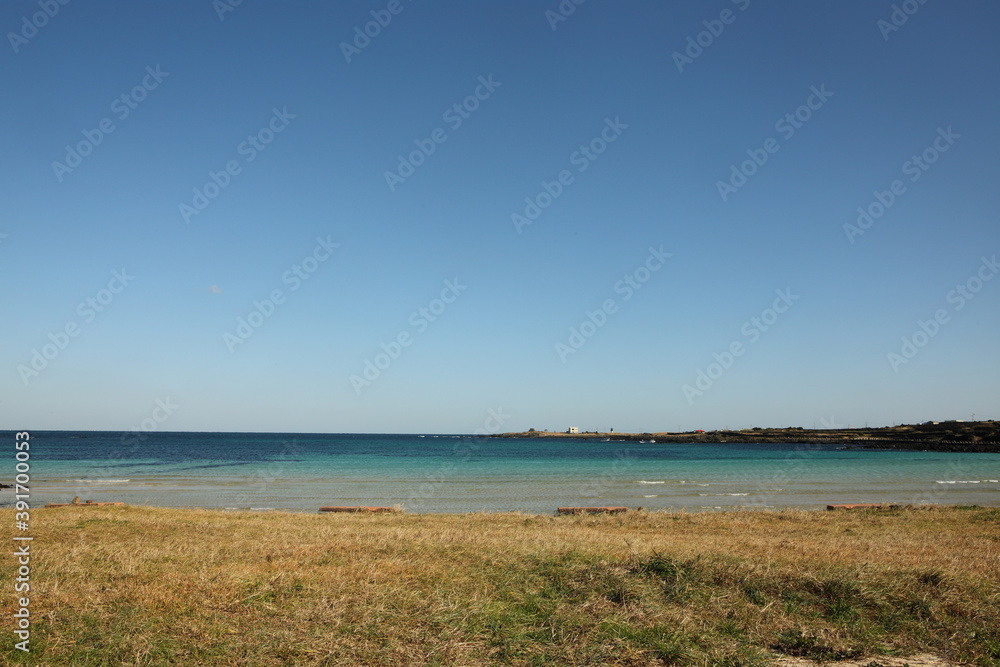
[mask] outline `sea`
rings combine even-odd
[[[1000,505],[1000,454],[862,449],[810,444],[690,444],[582,439],[527,439],[425,434],[401,435],[153,432],[31,431],[27,476],[31,506],[72,501],[73,497],[96,502],[121,501],[132,505],[248,511],[314,512],[327,505],[395,506],[417,513],[518,512],[549,515],[561,506],[623,506],[650,510],[699,511],[775,508],[819,509],[828,504],[868,503]],[[0,432],[9,445],[6,465],[0,456],[0,483],[13,484],[16,475],[15,432]],[[14,489],[0,489],[0,507],[14,504]]]

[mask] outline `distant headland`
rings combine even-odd
[[[662,443],[791,443],[824,444],[863,448],[1000,453],[1000,422],[992,421],[950,421],[872,428],[847,428],[807,429],[799,427],[671,432],[619,433],[614,431],[602,432],[580,432],[573,427],[562,431],[530,430],[525,432],[496,434],[490,437],[511,438],[540,438],[609,439],[615,441],[642,441]]]

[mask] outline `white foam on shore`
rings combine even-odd
[[[70,481],[79,483],[96,484],[115,484],[126,483],[130,482],[130,479],[75,479]]]
[[[991,479],[987,479],[985,480],[938,480],[934,483],[943,484],[968,484],[991,483],[1000,483],[1000,481]]]
[[[635,483],[644,484],[665,484],[665,481],[653,481],[639,480]]]

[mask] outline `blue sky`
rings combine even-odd
[[[367,432],[458,432],[578,427],[638,431],[778,425],[865,424],[1000,417],[996,332],[1000,323],[998,149],[1000,6],[985,2],[701,2],[250,2],[17,2],[0,7],[0,76],[3,80],[0,245],[0,428],[125,430],[146,423],[162,430]],[[858,207],[876,214],[857,228]]]

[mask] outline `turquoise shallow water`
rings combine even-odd
[[[880,502],[1000,505],[1000,455],[863,450],[810,445],[715,444],[699,445],[577,440],[550,441],[423,435],[368,435],[149,433],[140,441],[134,433],[31,432],[31,505],[81,498],[160,506],[315,511],[322,505],[400,505],[412,512],[518,511],[547,514],[564,505],[623,505],[634,508],[706,510],[742,507],[821,507],[829,503]],[[0,504],[12,503],[12,490],[3,489]],[[8,478],[14,475],[14,460],[11,452]],[[13,431],[4,436],[13,449]]]

